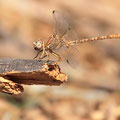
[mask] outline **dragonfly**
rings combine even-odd
[[[34,49],[38,51],[37,55],[34,58],[34,59],[38,57],[38,55],[40,60],[41,60],[46,57],[47,57],[48,62],[49,60],[49,55],[51,54],[57,58],[59,59],[55,62],[58,63],[62,61],[62,57],[54,51],[56,50],[60,50],[59,49],[64,46],[66,49],[66,50],[70,48],[71,47],[73,47],[78,44],[82,43],[95,41],[109,39],[115,39],[120,38],[120,34],[107,35],[105,36],[95,37],[83,39],[79,39],[76,32],[74,31],[69,23],[63,14],[58,11],[54,10],[52,11],[54,23],[54,30],[55,28],[53,35],[50,36],[46,42],[45,41],[40,39],[36,41],[33,43]],[[66,61],[69,63],[69,62],[68,58]],[[40,57],[39,55],[40,53]]]

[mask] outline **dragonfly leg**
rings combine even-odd
[[[48,60],[46,61],[49,61],[49,55],[47,51],[45,51],[46,55],[43,56],[39,59],[45,59],[43,58],[48,57]]]
[[[43,56],[45,51],[42,51],[42,53],[40,57],[39,58],[39,59],[43,59],[45,57]]]
[[[58,62],[57,60],[56,64],[62,61],[62,58],[60,57],[61,56],[51,50],[50,48],[49,51],[52,55],[53,55],[58,58]]]
[[[49,55],[47,51],[45,51],[47,57],[47,61],[49,61]]]
[[[45,51],[46,55],[42,56],[40,59],[40,60],[45,58],[46,56],[47,58],[48,59],[44,61],[48,62],[49,60],[49,55],[47,51]]]
[[[43,59],[44,57],[45,49],[45,45],[43,41],[43,47],[41,57],[40,55],[39,59]]]
[[[46,55],[45,55],[41,58],[39,59],[43,59],[48,56]]]
[[[33,59],[37,58],[39,54],[41,51],[38,51],[37,55],[33,58]]]

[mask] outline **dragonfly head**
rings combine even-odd
[[[42,42],[39,38],[37,41],[33,42],[33,46],[35,50],[40,50],[42,46]]]

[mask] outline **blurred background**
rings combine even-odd
[[[75,47],[80,51],[78,57],[71,54],[70,57],[75,59],[76,68],[72,67],[63,59],[63,61],[60,65],[62,72],[65,72],[68,76],[68,81],[63,85],[55,87],[53,86],[25,86],[25,92],[19,96],[13,96],[0,93],[0,120],[120,120],[120,39],[115,39],[111,40],[99,41],[88,43],[80,44]],[[33,42],[39,38],[47,40],[49,36],[53,34],[53,23],[52,12],[54,9],[69,13],[74,28],[80,38],[88,38],[92,37],[105,35],[110,34],[120,33],[120,0],[76,0],[72,1],[68,0],[23,0],[0,0],[0,58],[17,58],[32,59],[36,54],[33,48]],[[65,58],[65,51],[58,51],[59,54]],[[51,59],[56,60],[56,57]]]

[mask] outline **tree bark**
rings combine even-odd
[[[57,86],[63,83],[67,80],[67,76],[63,73],[61,71],[59,66],[52,61],[46,62],[47,61],[34,60],[16,59],[10,59],[4,58],[6,59],[0,59],[0,91],[5,92],[12,94],[18,94],[22,92],[23,92],[24,89],[23,89],[22,85],[57,85]],[[13,88],[13,92],[11,92],[12,90]],[[17,91],[19,92],[14,92]],[[16,87],[16,91],[15,89]],[[9,91],[10,89],[10,93]]]

